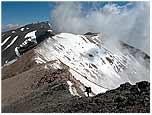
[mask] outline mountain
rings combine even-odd
[[[54,32],[52,26],[47,22],[43,22],[39,23],[26,25],[20,28],[2,33],[2,111],[7,112],[49,112],[64,112],[64,111],[55,109],[59,104],[64,105],[70,105],[70,102],[65,100],[71,100],[75,103],[81,103],[83,99],[86,101],[91,100],[101,93],[106,96],[107,95],[106,91],[109,91],[118,87],[123,83],[128,82],[133,85],[140,81],[150,81],[150,71],[149,66],[150,62],[150,58],[147,54],[140,50],[121,41],[118,41],[120,47],[115,47],[116,51],[112,50],[107,47],[102,35],[102,33],[95,33],[89,32],[82,35],[78,34],[66,33],[60,33]],[[135,107],[133,110],[129,110],[126,112],[148,112],[150,109],[143,109],[139,110]],[[85,87],[91,87],[92,92],[90,93],[91,98],[86,98],[87,95],[85,91]],[[64,108],[65,112],[79,112],[72,109],[71,110],[67,110]],[[98,112],[108,112],[107,110],[95,111]],[[121,112],[118,108],[118,111],[114,110],[109,112]],[[54,109],[49,110],[44,108],[50,107]],[[48,94],[50,95],[49,99],[45,99]],[[114,96],[109,96],[110,101]],[[116,92],[112,95],[118,95]],[[129,90],[128,94],[132,95]],[[18,108],[23,105],[22,109]],[[42,103],[39,107],[39,102]],[[52,103],[51,106],[47,104]],[[84,109],[83,112],[87,112]],[[89,111],[93,113],[93,110]],[[99,96],[98,98],[103,98]],[[124,112],[127,110],[122,110]],[[145,105],[141,105],[142,107]]]
[[[42,23],[29,24],[19,28],[15,30],[5,31],[7,32],[2,32],[2,45],[1,43],[2,51],[2,65],[6,64],[6,63],[11,61],[15,59],[16,59],[17,54],[15,52],[15,48],[21,46],[19,45],[25,44],[29,41],[31,40],[36,42],[36,44],[37,44],[44,40],[45,37],[46,37],[48,36],[43,37],[41,37],[40,33],[43,34],[47,31],[52,31],[48,29],[50,29],[50,24],[47,22],[40,22]]]

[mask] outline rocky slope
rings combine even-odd
[[[97,95],[93,97],[84,97],[72,96],[68,90],[68,86],[66,82],[62,80],[57,80],[55,81],[50,83],[44,87],[37,90],[33,92],[29,95],[9,105],[3,106],[2,111],[3,112],[52,112],[63,113],[61,112],[68,113],[73,113],[77,112],[82,113],[101,113],[107,113],[111,112],[116,113],[116,112],[121,113],[149,113],[150,111],[150,86],[149,82],[144,81],[136,83],[135,85],[131,85],[130,83],[127,83],[120,85],[120,87],[116,89],[107,91],[106,93],[102,93]]]

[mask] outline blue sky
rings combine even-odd
[[[2,23],[3,25],[10,24],[20,24],[29,23],[33,22],[38,21],[48,20],[50,11],[52,8],[52,6],[47,2],[2,2]]]
[[[55,7],[56,3],[54,2],[2,2],[2,25],[4,26],[10,24],[18,24],[20,25],[34,22],[41,21],[48,21],[51,14],[52,9]],[[92,7],[92,2],[84,2],[83,5],[84,9],[88,9]],[[107,2],[96,2],[96,6],[100,7],[104,6]],[[117,2],[117,4],[122,5],[126,4],[128,2]]]

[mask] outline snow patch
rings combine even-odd
[[[49,69],[46,64],[44,67],[45,69]]]
[[[69,84],[69,89],[70,93],[74,96],[79,96],[79,94],[78,94],[76,89],[71,85],[74,85],[70,82],[72,81],[67,81],[68,86]]]
[[[47,66],[47,67],[53,69],[51,68],[58,69],[65,69],[65,68],[62,63],[58,60],[53,60],[53,61],[48,63]]]
[[[46,63],[46,61],[45,61],[41,58],[40,57],[36,57],[35,60],[36,63],[39,64]]]
[[[48,30],[48,32],[52,32],[52,30]]]
[[[8,60],[4,63],[7,63],[3,65],[3,67],[7,66],[11,64],[12,64],[18,60],[16,59],[14,59],[8,62]]]
[[[12,31],[12,33],[17,33],[14,31]]]
[[[6,38],[1,44],[2,47],[9,39],[10,38],[12,37],[10,36]]]
[[[103,87],[98,85],[98,84],[94,82],[94,83],[91,81],[90,81],[83,76],[78,73],[75,71],[71,69],[70,70],[71,74],[75,77],[76,80],[78,80],[83,84],[85,85],[83,86],[91,87],[93,93],[96,94],[104,92],[105,92],[109,89],[103,88]],[[87,96],[87,95],[86,94],[86,96]]]
[[[4,50],[6,50],[8,48],[17,40],[18,36],[16,36],[11,42]]]
[[[19,29],[22,31],[24,31],[24,28]]]
[[[18,50],[18,47],[16,47],[15,49],[15,53],[19,58],[20,56],[20,54]]]
[[[37,30],[30,32],[29,33],[25,35],[25,39],[26,38],[30,37],[32,39],[36,39],[36,37],[35,33]]]
[[[49,22],[48,24],[51,29],[51,24]]]
[[[43,67],[46,69],[62,69],[65,67],[63,67],[61,62],[58,60],[52,60],[52,61],[47,63],[47,61],[46,61],[39,56],[36,56],[35,59],[34,59],[37,64],[41,64],[45,63],[47,64]]]

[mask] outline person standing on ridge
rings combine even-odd
[[[86,90],[85,89],[85,93],[86,91],[89,98],[89,93],[93,92],[91,91],[91,87],[89,87],[85,86]]]

